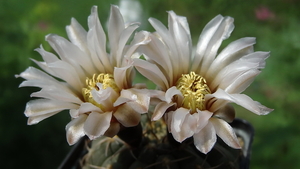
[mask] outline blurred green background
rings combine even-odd
[[[217,0],[206,1],[198,0],[169,0],[165,1],[157,0],[139,0],[142,10],[139,20],[143,24],[142,28],[153,32],[147,21],[150,16],[158,19],[167,24],[167,10],[173,10],[179,15],[186,16],[189,22],[195,46],[204,25],[217,14],[234,17],[236,27],[230,38],[224,41],[223,46],[236,39],[248,36],[257,37],[256,51],[271,51],[271,56],[267,61],[266,67],[251,86],[245,93],[268,107],[276,109],[272,113],[266,116],[258,116],[244,109],[237,106],[237,116],[252,122],[256,132],[252,151],[251,164],[251,169],[270,168],[300,168],[300,127],[299,123],[300,115],[299,93],[300,69],[300,0],[255,0],[251,1]],[[101,21],[104,26],[108,16],[110,4],[121,4],[118,0],[111,1],[101,0],[51,0],[32,0],[28,1],[18,0],[0,0],[0,79],[0,150],[1,168],[37,168],[50,169],[57,168],[71,148],[67,143],[65,137],[65,125],[70,121],[68,112],[63,112],[39,123],[39,125],[27,126],[27,119],[23,113],[30,94],[38,88],[17,88],[23,79],[17,79],[13,76],[22,72],[29,66],[34,65],[29,58],[41,59],[38,53],[33,50],[43,44],[46,49],[52,51],[49,46],[44,40],[44,36],[50,33],[54,33],[67,38],[64,27],[70,24],[71,17],[75,17],[87,29],[87,18],[93,5],[97,5]]]

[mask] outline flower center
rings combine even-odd
[[[97,84],[100,83],[102,84],[102,89],[106,89],[106,88],[110,87],[119,94],[120,90],[117,86],[115,82],[114,78],[112,74],[108,74],[102,73],[98,75],[94,74],[92,78],[87,78],[86,81],[86,88],[83,88],[82,91],[83,96],[85,101],[88,102],[89,102],[97,106],[103,110],[104,107],[100,104],[95,101],[92,96],[91,91],[94,89],[98,91],[100,90],[100,89]]]
[[[206,83],[206,80],[202,77],[194,72],[190,72],[189,74],[183,74],[181,78],[180,77],[176,84],[177,89],[181,91],[182,95],[184,96],[182,106],[183,107],[191,110],[191,114],[197,112],[196,109],[203,110],[205,110],[205,100],[204,98],[206,94],[210,94],[211,92],[209,88]]]

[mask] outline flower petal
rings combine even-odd
[[[60,88],[53,90],[55,89],[48,88],[44,88],[38,92],[33,93],[29,96],[34,97],[38,97],[50,99],[54,100],[58,100],[66,102],[74,103],[79,104],[83,103],[82,102],[79,98],[72,93],[67,92],[67,91]]]
[[[111,123],[110,126],[104,134],[105,136],[109,137],[113,137],[118,134],[118,133],[120,129],[120,123],[116,122],[117,123]]]
[[[66,26],[66,29],[68,37],[73,44],[77,46],[80,50],[86,53],[88,53],[87,42],[87,33],[85,29],[81,26],[75,18],[72,18],[71,21],[71,25]]]
[[[56,100],[42,99],[36,99],[38,100],[33,100],[29,101],[26,105],[25,114],[27,117],[38,116],[45,115],[51,113],[68,109],[75,109],[79,107],[78,105],[70,103],[60,101]]]
[[[61,111],[57,111],[55,112],[49,113],[41,115],[33,116],[29,117],[27,123],[29,125],[31,125],[36,124],[43,120],[56,114],[60,112]]]
[[[206,126],[201,130],[199,132],[194,134],[193,138],[194,140],[194,144],[199,151],[205,154],[207,154],[213,147],[216,142],[217,138],[216,136],[216,132],[214,128],[214,127],[211,122],[208,122]]]
[[[146,89],[140,89],[130,88],[132,89],[122,90],[120,96],[115,103],[114,102],[114,106],[116,106],[116,102],[119,104],[118,101],[121,98],[127,98],[122,100],[126,101],[124,100],[129,99],[127,102],[127,104],[131,105],[133,109],[141,114],[144,113],[148,112],[148,110],[150,102],[150,91]]]
[[[121,89],[127,89],[131,87],[133,79],[135,73],[133,67],[131,66],[126,66],[124,67],[119,68],[115,67],[114,70],[114,77],[116,85]]]
[[[123,18],[120,12],[118,7],[114,5],[111,5],[110,16],[109,15],[108,26],[108,34],[109,42],[110,46],[111,56],[117,56],[118,45],[119,43],[122,31],[125,29],[125,26]],[[116,62],[112,61],[113,65],[116,65]],[[116,59],[112,57],[111,57],[111,59]]]
[[[228,38],[233,30],[234,28],[233,22],[233,18],[229,17],[224,17],[220,15],[218,15],[209,22],[204,28],[199,38],[198,44],[197,45],[196,52],[192,65],[191,70],[194,71],[199,74],[204,75],[211,64],[216,55],[219,48],[223,40]]]
[[[144,76],[150,80],[158,86],[163,90],[166,90],[169,86],[168,82],[165,76],[157,66],[158,65],[153,64],[143,60],[139,59],[134,59],[134,65],[137,70]]]
[[[229,101],[237,104],[243,107],[256,114],[261,115],[265,115],[274,110],[269,108],[268,108],[262,105],[258,102],[254,101],[248,96],[244,94],[231,94],[227,93],[223,90],[222,89],[218,89],[215,93],[211,94],[218,99],[228,100]]]
[[[234,107],[230,104],[226,104],[226,105],[219,109],[215,112],[214,111],[214,116],[215,116],[224,120],[227,122],[232,122],[234,120],[235,116],[235,111]]]
[[[166,92],[165,96],[166,100],[167,103],[171,103],[173,99],[173,98],[176,94],[177,98],[177,104],[181,105],[182,104],[183,96],[181,92],[174,86],[170,88],[166,91]]]
[[[196,119],[196,125],[195,127],[195,123],[193,127],[193,123],[189,123],[191,127],[192,130],[193,128],[196,133],[203,129],[207,124],[209,120],[213,114],[212,112],[206,110],[202,111],[201,111],[197,109],[197,113],[195,113],[193,114],[195,119]]]
[[[181,142],[185,140],[187,138],[192,136],[193,132],[190,130],[186,130],[189,124],[184,124],[184,121],[187,115],[189,115],[190,111],[191,110],[186,109],[181,107],[173,112],[172,116],[171,127],[171,132],[173,136],[176,141]]]
[[[151,119],[152,121],[156,121],[160,119],[166,112],[168,108],[173,107],[171,106],[175,105],[175,103],[171,103],[161,102],[157,104],[155,108]]]
[[[126,103],[118,107],[118,109],[114,112],[114,116],[123,126],[128,127],[132,127],[138,125],[140,121],[141,116],[140,113],[135,111],[129,104]]]
[[[238,149],[242,147],[239,144],[239,142],[235,133],[233,129],[228,123],[221,119],[212,117],[214,118],[209,119],[211,120],[210,121],[213,125],[216,131],[216,134],[228,145],[233,148],[234,148]]]
[[[119,38],[120,38],[118,45],[115,46],[118,46],[116,56],[114,57],[116,60],[116,65],[117,67],[121,67],[122,66],[122,62],[124,57],[125,52],[124,54],[125,49],[124,51],[125,46],[129,39],[132,35],[135,30],[140,26],[134,24],[132,25],[131,25],[124,29],[121,34]]]
[[[215,60],[213,61],[208,70],[207,73],[206,77],[213,77],[222,69],[234,61],[240,58],[245,55],[249,54],[249,53],[253,52],[253,46],[255,43],[255,38],[249,37],[245,37],[247,38],[242,38],[230,43],[227,47],[223,49]]]
[[[69,145],[72,145],[76,143],[79,139],[85,135],[83,128],[85,122],[87,118],[87,115],[85,114],[83,114],[69,122],[66,126],[66,131],[67,141]]]
[[[87,136],[92,140],[93,140],[101,136],[106,132],[110,125],[110,123],[112,116],[112,112],[98,113],[100,112],[93,112],[89,114],[84,124],[84,130]]]

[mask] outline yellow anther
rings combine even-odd
[[[183,74],[181,78],[180,77],[176,84],[177,89],[181,91],[181,92],[184,97],[182,105],[182,107],[186,108],[191,110],[191,113],[195,113],[197,109],[201,110],[205,110],[205,100],[204,98],[206,94],[210,94],[211,92],[209,88],[206,83],[206,80],[202,77],[194,72],[190,72],[189,74]]]

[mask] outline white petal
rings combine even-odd
[[[211,64],[214,59],[219,48],[223,40],[228,38],[234,28],[233,22],[233,18],[229,17],[224,17],[220,15],[219,15],[214,18],[206,25],[201,34],[198,42],[195,56],[193,62],[192,66],[192,70],[199,74],[205,74],[205,73]]]
[[[160,87],[162,90],[166,90],[169,86],[168,82],[165,76],[157,66],[158,65],[153,64],[143,60],[139,59],[134,59],[134,65],[137,70],[144,76]]]
[[[99,38],[98,40],[97,37],[97,27],[94,27],[90,29],[87,36],[88,41],[87,41],[90,52],[91,58],[95,66],[98,70],[99,72],[108,73],[112,73],[113,71],[113,67],[110,62],[108,58],[108,54],[106,52],[106,48],[102,49],[101,47],[103,42],[100,42]],[[102,30],[102,27],[101,28]]]
[[[142,114],[142,113],[146,113],[148,110],[150,102],[150,91],[146,89],[138,89],[130,88],[132,89],[122,90],[120,96],[118,99],[114,104],[115,107],[117,103],[118,105],[119,103],[117,102],[120,98],[124,98],[129,99],[127,102],[128,104],[132,105],[132,108],[136,111]],[[122,99],[124,100],[126,99]]]
[[[69,122],[66,126],[66,130],[67,140],[70,146],[76,143],[79,139],[85,135],[83,128],[85,122],[87,118],[87,115],[85,114],[83,114]]]
[[[79,109],[78,112],[80,114],[82,114],[92,112],[98,112],[103,113],[103,112],[100,108],[96,106],[91,103],[87,102],[81,104]]]
[[[209,122],[199,133],[195,133],[193,137],[194,141],[194,144],[199,151],[205,154],[207,154],[213,147],[216,142],[217,138],[216,136],[216,132],[213,125]]]
[[[67,33],[68,37],[73,44],[74,44],[80,49],[86,53],[88,53],[87,42],[87,33],[85,29],[79,24],[75,18],[72,18],[71,21],[71,25],[68,25],[66,28]]]
[[[134,35],[134,39],[131,41],[130,45],[127,50],[125,56],[127,57],[134,58],[132,57],[138,48],[139,47],[147,44],[151,41],[149,37],[150,35],[150,33],[145,31],[141,31],[139,32]]]
[[[192,122],[190,125],[192,126],[190,127],[197,130],[195,132],[197,133],[204,128],[207,124],[209,120],[213,114],[213,113],[206,110],[202,111],[201,111],[197,109],[197,113],[195,113],[193,114],[195,119],[197,120],[196,122],[196,126],[193,127],[192,124],[193,126]]]
[[[249,54],[249,53],[253,52],[253,46],[255,43],[255,38],[248,37],[246,38],[242,38],[230,43],[227,47],[222,50],[218,56],[213,62],[209,68],[209,69],[206,76],[209,77],[214,77],[220,70],[228,65],[234,61],[240,58],[245,55]]]
[[[46,62],[40,62],[36,60],[32,59],[31,60],[39,66],[42,70],[51,75],[57,77],[56,73],[49,68]]]
[[[92,39],[90,38],[94,37],[94,41],[91,42],[98,42],[93,44],[96,45],[100,52],[98,53],[101,57],[102,56],[106,55],[106,36],[104,31],[102,27],[99,19],[98,16],[97,6],[93,6],[91,10],[91,13],[89,17],[88,18],[88,24],[89,30],[87,40]],[[89,43],[89,45],[90,45],[94,43]],[[92,31],[93,33],[90,32]]]
[[[124,21],[122,16],[117,6],[111,5],[110,16],[109,15],[108,28],[108,32],[109,42],[110,46],[111,56],[117,56],[118,45],[119,43],[120,37],[122,32],[125,28]],[[112,62],[114,66],[115,64],[116,66],[115,62]]]
[[[154,28],[157,32],[157,33],[160,37],[163,42],[166,49],[169,53],[169,57],[168,55],[169,59],[171,55],[172,59],[170,59],[170,60],[172,64],[173,70],[172,69],[173,75],[173,77],[177,75],[178,75],[178,66],[179,68],[178,61],[178,54],[177,49],[174,38],[166,27],[158,20],[153,18],[149,18],[149,21],[150,23]]]
[[[218,87],[225,89],[226,92],[229,93],[240,93],[247,89],[254,80],[257,75],[260,74],[261,71],[253,69],[246,72],[241,75],[234,78],[232,78],[232,82],[230,82],[229,86],[228,84],[221,82],[221,85]],[[224,81],[226,80],[228,79],[224,79]]]
[[[155,64],[159,65],[160,69],[164,71],[166,76],[168,76],[169,81],[172,82],[173,80],[173,70],[172,63],[168,54],[168,51],[162,41],[152,34],[150,36],[151,40],[148,44],[139,48],[139,52],[140,50],[142,54],[143,53],[146,59],[151,62],[155,62]]]
[[[39,116],[64,110],[69,109],[77,109],[78,107],[78,105],[70,103],[60,101],[56,100],[42,99],[36,99],[38,100],[33,100],[29,101],[26,105],[25,114],[27,117],[35,116]]]
[[[93,140],[101,136],[106,132],[110,125],[110,123],[112,116],[112,112],[98,113],[100,112],[93,112],[89,114],[84,124],[84,130],[86,135],[92,140]]]
[[[176,15],[173,11],[169,11],[169,28],[170,32],[174,38],[174,40],[175,44],[176,42],[178,59],[176,59],[176,60],[180,66],[176,67],[176,68],[180,70],[177,72],[188,72],[190,60],[192,48],[192,44],[190,35],[189,30],[187,21],[185,17],[181,17]],[[184,26],[181,24],[184,23]]]
[[[253,71],[251,69],[255,70],[254,71],[258,69],[259,64],[257,63],[253,63],[239,60],[232,63],[221,70],[213,77],[209,77],[210,81],[209,86],[212,92],[213,91],[214,91],[219,87],[223,89],[224,89],[229,85],[238,77],[249,71]]]
[[[35,49],[35,51],[39,52],[39,53],[42,57],[43,59],[46,63],[50,63],[55,62],[59,60],[57,56],[52,53],[45,51],[43,47],[42,46],[41,44],[40,48]]]
[[[118,109],[114,112],[114,116],[123,126],[128,127],[132,127],[137,125],[140,121],[141,116],[140,113],[135,111],[131,106],[126,103],[118,107]]]
[[[121,67],[122,66],[122,62],[124,57],[124,48],[129,39],[132,35],[132,34],[138,27],[138,25],[130,25],[130,26],[123,30],[122,33],[121,33],[119,38],[120,38],[118,45],[115,45],[119,47],[116,49],[118,49],[115,57],[116,61],[116,65],[117,67]]]
[[[216,131],[216,133],[225,143],[231,147],[236,148],[236,149],[241,148],[239,144],[239,142],[235,133],[233,129],[228,123],[221,119],[215,118],[211,118],[210,121],[213,125]]]
[[[57,111],[55,112],[46,114],[34,116],[29,117],[27,123],[29,125],[37,124],[38,123],[43,120],[56,114],[60,112],[61,111]]]
[[[184,124],[184,121],[186,117],[190,112],[188,109],[183,108],[179,108],[173,112],[171,124],[171,131],[173,136],[176,141],[181,142],[187,138],[191,136],[192,133],[187,132],[185,131],[187,130],[183,129],[187,127],[183,125],[187,125],[189,124]]]
[[[116,84],[119,88],[120,89],[126,89],[130,88],[133,81],[133,78],[135,73],[133,67],[134,66],[127,66],[125,67],[117,68],[116,66],[114,69],[114,77]]]
[[[231,102],[235,103],[243,107],[256,114],[261,115],[265,115],[274,110],[269,108],[268,108],[262,105],[258,102],[252,100],[251,98],[244,94],[229,94],[224,91],[225,90],[219,89],[214,93],[212,95],[218,99],[222,99],[227,100]]]
[[[80,77],[85,76],[85,72],[89,73],[91,75],[96,72],[95,71],[95,70],[91,59],[88,54],[87,54],[82,51],[76,46],[64,38],[53,34],[51,34],[46,36],[46,39],[54,50],[58,53],[62,61],[69,63],[75,69],[77,73]]]
[[[176,94],[177,98],[177,104],[181,105],[182,104],[183,96],[181,92],[174,86],[170,88],[166,91],[166,92],[165,96],[166,100],[167,103],[171,103],[173,99],[173,98]]]
[[[74,91],[70,90],[67,85],[66,86],[64,82],[60,82],[47,74],[44,72],[33,67],[29,67],[23,72],[19,75],[14,75],[17,77],[21,77],[27,80],[28,81],[24,81],[18,86],[21,87],[31,86],[35,87],[46,88],[56,90],[64,90],[69,93],[73,93],[75,95]]]
[[[83,77],[84,76],[80,76],[72,66],[66,62],[60,61],[56,61],[58,62],[50,63],[49,66],[59,77],[60,78],[65,81],[71,86],[78,92],[82,92],[81,91],[84,85],[83,84],[81,77]]]
[[[50,99],[54,100],[58,100],[66,102],[74,103],[79,104],[83,103],[82,102],[79,98],[72,93],[70,93],[67,91],[63,90],[60,88],[56,88],[55,90],[50,88],[43,88],[41,91],[37,92],[31,94],[31,97],[38,97]]]
[[[151,119],[152,121],[156,121],[160,119],[166,112],[168,108],[173,107],[171,106],[175,105],[175,103],[171,103],[161,102],[157,104],[155,108]]]

